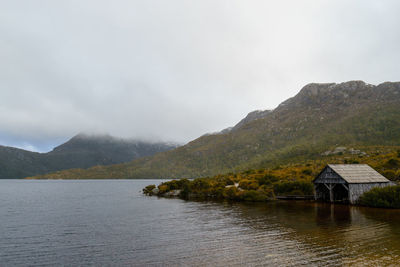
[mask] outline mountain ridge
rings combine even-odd
[[[75,170],[62,172],[57,174],[50,174],[43,177],[70,178],[190,178],[209,176],[221,173],[240,171],[249,168],[255,168],[272,166],[287,162],[320,156],[323,151],[338,145],[350,146],[373,145],[400,145],[400,82],[388,82],[377,85],[371,85],[361,81],[350,81],[342,83],[312,83],[305,86],[293,97],[286,100],[273,110],[265,113],[261,118],[250,120],[233,130],[206,135],[194,140],[183,146],[149,157],[122,164],[103,167],[98,167],[86,170]]]
[[[176,147],[177,145],[162,143],[153,143],[130,139],[117,138],[109,135],[90,135],[81,133],[76,135],[64,143],[45,153],[34,152],[22,149],[0,145],[0,179],[9,179],[22,178],[28,176],[43,174],[50,172],[73,168],[87,168],[98,165],[108,165],[126,162],[134,159],[153,155],[156,153],[168,150]]]

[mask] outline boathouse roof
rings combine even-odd
[[[389,180],[380,174],[370,166],[366,164],[328,164],[329,167],[340,176],[348,183],[386,183],[390,182]]]

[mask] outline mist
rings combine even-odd
[[[305,85],[312,82],[342,82],[350,80],[362,80],[373,84],[398,80],[400,31],[399,2],[395,1],[195,1],[123,1],[54,1],[2,0],[0,7],[0,145],[15,146],[35,151],[46,151],[80,132],[105,133],[124,138],[185,143],[208,132],[215,132],[234,125],[252,110],[274,108],[281,102],[294,95]]]

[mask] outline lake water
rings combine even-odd
[[[396,210],[374,209],[302,202],[275,202],[258,204],[199,202],[143,196],[140,191],[144,186],[152,183],[159,184],[160,180],[92,180],[76,181],[70,180],[56,181],[0,180],[0,266],[44,266],[85,266],[89,265],[114,266],[226,266],[243,265],[297,266],[301,265],[328,266],[357,266],[400,265],[400,212]]]

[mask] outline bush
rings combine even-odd
[[[278,180],[280,179],[275,176],[268,174],[266,174],[266,175],[258,179],[259,186],[260,185],[269,185],[274,183],[278,181],[280,181]]]
[[[282,182],[274,185],[274,191],[276,195],[312,195],[313,193],[313,187],[312,183],[304,181],[289,181],[285,182]]]
[[[273,188],[270,187],[266,185],[263,185],[257,190],[264,193],[268,199],[275,199],[275,196]]]
[[[159,194],[162,194],[169,191],[168,186],[164,184],[160,184],[158,187],[159,191]]]
[[[396,178],[396,173],[392,170],[387,170],[383,172],[383,177],[384,175],[387,179],[392,180],[396,180],[397,176]]]
[[[191,185],[194,191],[195,190],[197,191],[209,189],[211,186],[211,185],[208,179],[203,178],[199,178],[192,181],[192,185]]]
[[[225,188],[223,185],[223,187],[219,186],[215,186],[215,188],[214,186],[209,194],[207,194],[207,198],[223,199],[224,197],[223,193]]]
[[[159,186],[160,192],[161,190],[167,192],[173,190],[179,190],[183,189],[184,186],[190,183],[191,182],[187,179],[180,179],[178,180],[173,180],[166,182],[160,183],[162,184]],[[161,186],[162,186],[162,189],[160,189],[160,187]]]
[[[244,179],[239,182],[239,187],[246,190],[257,190],[259,186],[258,182],[254,180],[250,180]]]
[[[220,183],[220,184],[224,186],[229,185],[234,185],[234,181],[231,178],[227,177],[223,177],[216,180]]]
[[[244,197],[242,197],[244,201],[260,202],[265,201],[267,200],[267,196],[262,192],[254,190],[250,190],[248,191],[244,191],[243,196]]]
[[[143,190],[143,193],[147,195],[151,195],[153,194],[152,190],[157,187],[153,184],[154,185],[150,185],[146,186]]]
[[[182,179],[185,181],[182,181],[182,185],[181,190],[182,190],[180,194],[180,197],[184,199],[189,199],[189,194],[191,191],[191,182],[189,180],[185,179]]]
[[[359,202],[362,206],[363,205],[374,207],[395,208],[400,208],[400,186],[387,186],[389,187],[379,188],[374,188],[370,191],[366,192],[360,197]]]
[[[312,170],[310,169],[304,169],[303,171],[302,169],[302,174],[306,175],[310,175],[308,176],[312,175]]]
[[[250,174],[254,174],[257,172],[253,169],[248,169],[250,170],[247,170],[243,173],[249,175]]]
[[[222,193],[223,198],[230,200],[241,200],[241,193],[237,188],[233,186],[234,187],[224,188],[224,189]]]
[[[398,159],[392,158],[388,160],[387,160],[385,164],[384,165],[385,168],[389,168],[391,169],[400,167],[400,161]]]
[[[234,185],[234,181],[232,179],[228,178],[226,180],[226,185]]]

